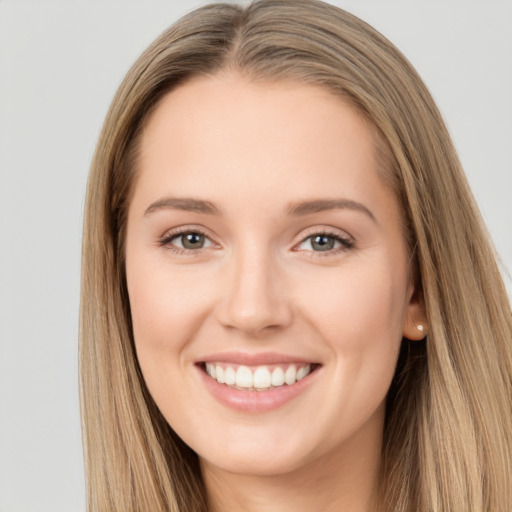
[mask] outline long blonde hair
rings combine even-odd
[[[405,339],[388,399],[382,463],[382,510],[426,512],[511,512],[512,504],[512,315],[494,252],[441,117],[427,89],[403,55],[377,31],[345,11],[315,0],[260,0],[244,8],[230,4],[210,4],[187,15],[160,36],[138,59],[117,91],[104,124],[90,171],[85,211],[80,332],[80,382],[89,512],[163,511],[206,512],[207,500],[196,455],[177,437],[161,415],[147,391],[135,356],[124,270],[124,244],[127,213],[143,123],[165,94],[196,75],[209,75],[231,68],[254,80],[294,80],[326,87],[359,110],[373,125],[383,143],[382,155],[391,184],[404,212],[404,225],[430,325],[427,343],[412,344]]]

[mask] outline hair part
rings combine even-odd
[[[138,149],[145,122],[166,94],[192,78],[228,71],[240,73],[253,81],[286,80],[317,85],[338,95],[368,119],[376,134],[376,148],[386,181],[392,186],[404,213],[404,232],[415,260],[429,324],[429,342],[413,344],[405,339],[388,399],[382,466],[382,510],[430,512],[507,512],[512,509],[512,406],[512,322],[508,300],[491,245],[447,131],[430,94],[409,62],[390,42],[363,21],[336,7],[314,0],[260,0],[244,8],[229,4],[211,4],[190,13],[162,34],[137,60],[118,89],[105,121],[91,167],[85,209],[80,328],[80,382],[89,512],[138,510],[204,512],[208,504],[196,455],[176,436],[156,407],[145,385],[135,354],[124,268],[127,212],[136,176]]]

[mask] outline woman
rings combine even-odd
[[[102,132],[91,170],[85,215],[81,323],[81,383],[89,510],[281,510],[506,511],[512,508],[511,312],[495,257],[444,124],[426,88],[405,58],[375,30],[342,10],[319,2],[264,0],[244,8],[221,4],[204,7],[183,18],[155,41],[133,66],[115,97]]]

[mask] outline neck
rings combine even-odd
[[[382,435],[382,428],[377,435],[369,436],[367,431],[363,442],[359,435],[333,450],[286,473],[275,475],[259,475],[239,474],[226,471],[205,461],[200,461],[209,501],[209,511],[214,512],[228,512],[234,510],[241,512],[295,512],[299,510],[303,512],[337,512],[345,510],[352,512],[374,512],[378,489]]]

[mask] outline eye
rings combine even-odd
[[[198,231],[192,230],[188,231],[184,231],[177,233],[172,233],[163,237],[160,241],[160,245],[170,247],[168,248],[179,252],[185,252],[197,250],[213,246],[213,242],[204,234]]]
[[[338,235],[327,233],[316,233],[304,239],[297,247],[298,250],[301,250],[317,252],[338,252],[339,250],[343,250],[351,248],[355,245],[352,240],[341,237]]]
[[[181,248],[188,249],[194,249],[203,248],[207,239],[203,234],[195,232],[190,232],[186,233],[182,233],[171,240],[176,246]]]

